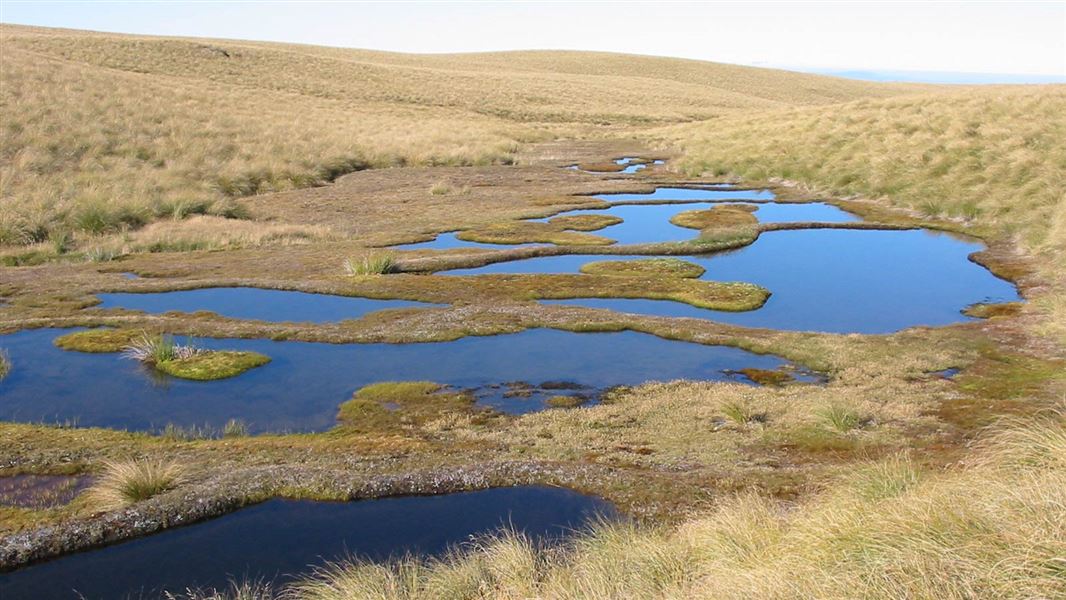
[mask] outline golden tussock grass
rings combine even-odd
[[[680,144],[685,150],[682,168],[689,173],[731,174],[754,179],[784,178],[839,196],[859,195],[888,201],[929,216],[947,217],[1001,227],[1031,249],[1066,249],[1066,195],[1062,179],[1066,176],[1066,86],[993,86],[878,100],[862,100],[828,108],[808,108],[760,113],[661,130],[662,139]]]
[[[91,505],[98,510],[117,510],[137,502],[145,500],[178,486],[183,482],[185,470],[182,466],[174,462],[141,460],[130,460],[121,462],[109,461],[104,464],[104,471],[86,494]]]
[[[474,165],[513,162],[519,143],[578,135],[617,134],[617,127],[683,122],[747,109],[816,104],[910,92],[914,86],[879,85],[779,71],[661,58],[566,52],[541,52],[422,56],[277,44],[129,36],[5,25],[0,27],[4,56],[0,69],[0,108],[8,118],[0,133],[0,194],[6,207],[0,222],[0,245],[34,243],[71,230],[97,233],[138,226],[172,213],[175,205],[220,213],[231,198],[322,184],[352,170],[399,165]]]
[[[292,587],[284,597],[308,600],[443,598],[713,598],[718,599],[779,598],[1050,598],[1066,594],[1063,559],[1066,551],[1066,430],[1061,413],[1032,423],[1017,424],[991,437],[966,466],[944,472],[931,471],[903,455],[856,467],[821,494],[792,508],[750,492],[720,502],[711,512],[695,515],[679,526],[646,526],[627,522],[601,523],[561,548],[541,548],[520,534],[507,532],[481,540],[437,561],[400,560],[387,564],[339,562]]]

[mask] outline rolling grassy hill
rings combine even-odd
[[[75,233],[95,234],[140,225],[159,218],[198,212],[234,213],[230,199],[251,194],[317,185],[347,171],[400,164],[487,164],[512,162],[518,143],[566,137],[625,136],[646,128],[756,111],[916,93],[923,87],[866,83],[828,77],[678,59],[572,52],[515,52],[460,55],[416,55],[266,43],[144,37],[4,25],[0,27],[4,56],[0,69],[0,108],[7,117],[0,133],[0,192],[8,209],[0,219],[0,244],[26,244]]]
[[[1026,352],[986,359],[1007,374],[1000,388],[1020,405],[1062,395],[1059,371],[1028,363],[1062,351],[1030,332],[1066,337],[1066,86],[945,87],[879,84],[695,61],[596,53],[528,52],[424,56],[280,44],[128,36],[0,25],[0,137],[0,246],[67,242],[70,237],[104,235],[201,212],[241,216],[241,196],[322,184],[347,171],[405,164],[464,165],[512,163],[523,142],[629,136],[682,151],[674,167],[692,174],[734,175],[754,180],[780,178],[826,193],[873,198],[920,213],[965,223],[994,239],[1013,239],[1041,270],[1016,329],[991,323],[988,345],[1010,338]],[[302,583],[302,597],[706,598],[901,598],[1057,597],[1066,592],[1063,499],[1066,440],[1060,409],[1004,428],[948,467],[924,465],[923,450],[848,464],[834,481],[814,482],[823,492],[786,507],[754,494],[742,495],[676,526],[605,525],[564,551],[546,551],[507,536],[434,564],[348,565]],[[887,356],[868,372],[851,373],[866,386],[853,392],[877,401],[878,370],[896,358]],[[696,406],[715,399],[701,394],[686,400]]]

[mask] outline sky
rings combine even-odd
[[[132,33],[277,41],[409,52],[459,52],[528,49],[579,49],[670,56],[834,74],[865,79],[965,82],[1066,82],[1066,0],[1043,2],[413,2],[281,1],[98,1],[0,0],[0,22]]]

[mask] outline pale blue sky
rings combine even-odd
[[[580,49],[672,56],[823,72],[846,72],[853,77],[915,79],[914,71],[945,72],[943,79],[959,80],[958,73],[989,73],[1015,76],[990,78],[1014,81],[1066,80],[1066,0],[1051,2],[949,2],[813,3],[609,2],[410,2],[250,1],[122,2],[85,0],[72,2],[0,0],[0,22],[133,33],[266,40],[412,52],[456,52],[519,49]]]

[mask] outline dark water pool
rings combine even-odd
[[[333,427],[338,406],[362,386],[381,381],[427,380],[464,389],[488,388],[479,398],[482,404],[513,414],[543,409],[545,393],[526,398],[489,392],[490,386],[513,382],[568,382],[584,386],[585,393],[616,385],[632,385],[654,380],[690,379],[735,380],[725,371],[749,367],[772,369],[784,363],[778,357],[757,355],[733,348],[672,341],[641,333],[574,333],[544,329],[499,336],[471,337],[449,342],[409,344],[332,344],[235,339],[202,339],[195,342],[205,348],[259,351],[273,358],[270,363],[229,379],[201,383],[162,376],[116,354],[90,354],[60,350],[51,342],[66,330],[41,329],[0,336],[0,348],[6,349],[15,367],[0,384],[0,419],[9,421],[59,423],[140,430],[158,430],[167,425],[222,427],[229,419],[241,419],[252,432],[319,431]]]
[[[157,598],[165,591],[182,592],[187,588],[225,588],[231,579],[272,581],[280,585],[329,561],[355,556],[376,561],[408,553],[425,556],[439,555],[448,547],[469,541],[470,537],[508,527],[524,532],[538,540],[556,539],[588,524],[595,516],[616,517],[613,507],[604,500],[564,489],[540,487],[516,487],[425,497],[403,497],[340,503],[273,500],[215,519],[112,546],[63,557],[0,576],[0,598],[47,600],[113,600],[117,598]]]
[[[200,289],[149,293],[101,293],[96,295],[101,301],[99,308],[123,308],[143,311],[148,313],[209,311],[228,317],[269,321],[328,322],[359,318],[367,313],[379,310],[398,308],[423,308],[441,305],[401,300],[385,300],[244,287],[217,287]]]
[[[935,326],[971,320],[959,311],[974,302],[1005,302],[1018,300],[1017,288],[967,259],[970,253],[983,249],[980,244],[963,241],[941,233],[920,231],[801,230],[764,233],[753,245],[730,252],[686,258],[707,268],[704,279],[720,281],[746,281],[766,287],[773,294],[764,307],[755,311],[736,313],[709,311],[670,301],[591,299],[557,301],[563,304],[574,304],[644,314],[706,318],[745,326],[834,332],[885,333],[917,325]],[[455,274],[576,272],[583,263],[599,260],[623,260],[643,257],[557,256],[494,264],[479,268],[448,271]]]

